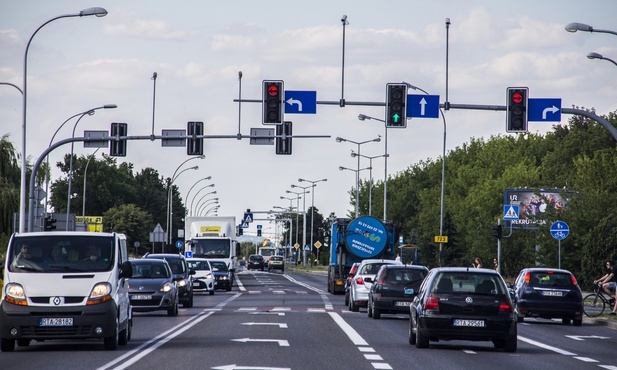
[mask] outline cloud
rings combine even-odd
[[[194,37],[195,33],[183,30],[181,31],[170,31],[168,23],[161,20],[148,20],[138,19],[130,23],[105,24],[103,27],[103,32],[109,36],[141,38],[157,40],[179,40],[188,39]]]

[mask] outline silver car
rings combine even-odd
[[[190,269],[195,270],[195,274],[193,277],[193,289],[197,292],[202,291],[207,292],[213,296],[215,287],[215,280],[214,273],[210,264],[209,260],[202,258],[187,258],[187,263]]]
[[[361,262],[354,277],[349,286],[349,310],[354,312],[358,311],[360,307],[367,308],[368,296],[374,280],[377,273],[382,266],[387,264],[398,265],[402,265],[400,261],[381,259],[368,259]]]

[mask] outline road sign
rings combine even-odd
[[[556,221],[551,225],[550,232],[553,238],[557,239],[558,240],[562,240],[566,238],[569,234],[569,227],[566,222],[560,221]]]
[[[504,217],[503,215],[504,220],[518,220],[519,218],[519,206],[517,205],[504,205]]]
[[[443,236],[437,235],[435,236],[434,237],[434,242],[437,243],[448,243],[448,236]]]
[[[257,226],[257,230],[261,230],[262,229],[262,225],[255,225]]]
[[[296,249],[297,249],[301,246],[297,243],[296,243],[292,246]]]
[[[193,256],[193,252],[191,251],[185,251],[185,258],[192,258]]]
[[[253,222],[253,213],[244,213],[243,222],[245,223],[249,223]]]
[[[409,94],[407,102],[407,117],[422,118],[439,118],[439,95],[417,95]]]
[[[179,241],[176,241],[175,245],[177,249],[182,249],[183,245],[183,242],[181,240],[177,240]]]
[[[285,113],[294,114],[316,114],[316,91],[285,91]]]
[[[528,98],[528,121],[545,122],[561,122],[561,98]]]
[[[241,225],[241,227],[242,229],[249,228],[249,223],[247,222],[243,222]]]
[[[323,245],[319,242],[321,241],[316,241],[314,244],[314,246],[318,249]]]

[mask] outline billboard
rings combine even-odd
[[[516,228],[536,228],[540,225],[545,225],[549,222],[553,222],[555,220],[547,220],[546,213],[551,214],[557,211],[566,209],[567,204],[572,192],[561,192],[557,189],[546,190],[542,189],[506,189],[504,193],[504,205],[517,205],[519,210],[518,220],[504,220],[504,226]]]

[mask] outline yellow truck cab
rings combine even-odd
[[[13,233],[9,243],[5,264],[4,286],[0,308],[0,350],[4,352],[14,351],[15,346],[29,346],[32,340],[102,338],[105,349],[112,350],[127,343],[131,336],[132,314],[128,293],[128,280],[132,275],[132,269],[128,257],[125,235],[114,233],[72,232]]]

